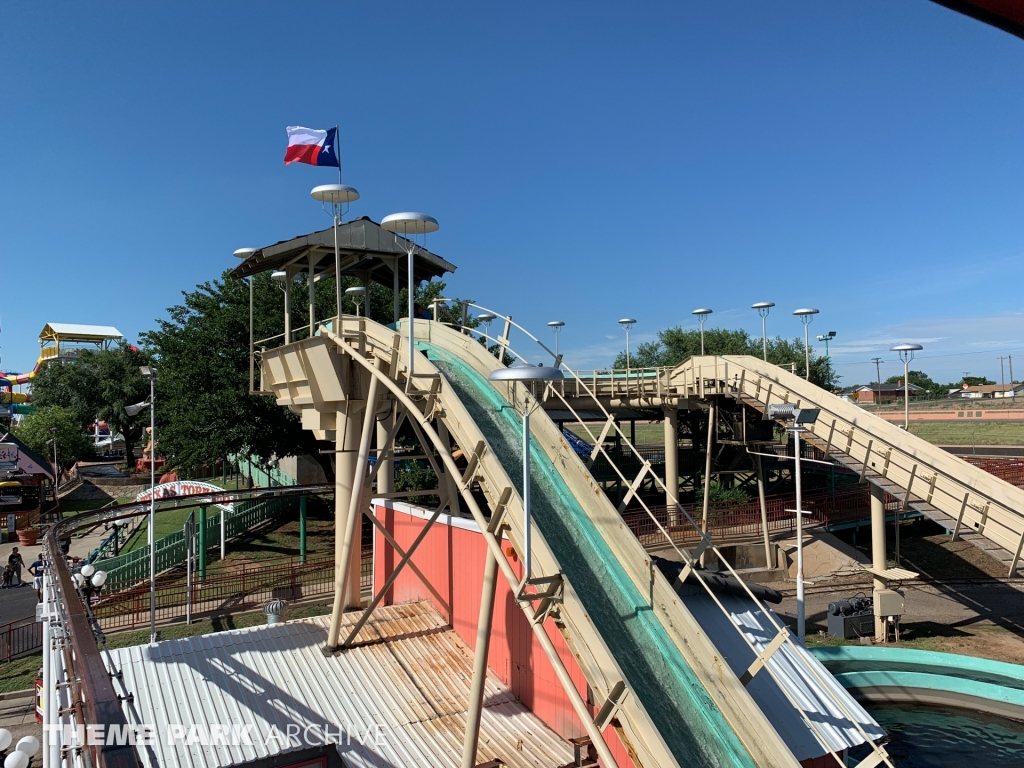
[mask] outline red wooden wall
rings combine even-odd
[[[509,585],[499,572],[488,660],[490,669],[517,694],[522,702],[553,730],[566,739],[582,736],[585,732],[531,628],[515,602]],[[471,648],[475,647],[486,545],[474,521],[442,516],[430,531],[411,559],[451,607],[452,615],[447,618],[456,632]],[[422,511],[397,502],[386,506],[377,506],[377,515],[404,551],[410,546],[426,522]],[[441,614],[446,613],[411,569],[405,568],[383,601],[384,605],[429,599]],[[400,560],[378,530],[375,534],[374,585],[382,585]],[[586,681],[558,630],[549,619],[544,627],[582,695],[586,697]],[[605,738],[620,767],[627,768],[633,764],[612,727],[605,730]],[[513,569],[521,576],[520,563],[512,560]]]

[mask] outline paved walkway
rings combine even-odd
[[[0,624],[8,623],[27,616],[34,616],[37,597],[32,585],[32,577],[26,567],[36,560],[42,549],[42,542],[27,548],[15,541],[0,543],[0,566],[5,565],[14,547],[18,547],[26,566],[22,571],[23,587],[0,590]],[[70,553],[72,557],[84,558],[98,546],[108,534],[101,526],[80,538],[72,538]]]

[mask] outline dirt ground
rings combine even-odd
[[[1024,665],[1024,577],[1008,578],[1003,565],[966,541],[954,541],[931,522],[921,521],[901,528],[899,566],[921,573],[920,578],[905,582],[899,587],[905,592],[906,608],[899,647],[963,654]],[[865,574],[817,581],[806,588],[807,645],[830,645],[861,642],[857,640],[839,641],[825,635],[828,602],[871,592],[871,577]],[[795,584],[786,582],[773,584],[783,593],[784,599],[775,609],[795,627]],[[892,531],[889,527],[890,565],[896,565]],[[871,543],[861,536],[858,549],[865,553]]]

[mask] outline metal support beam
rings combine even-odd
[[[422,572],[410,558],[406,564],[420,580],[442,607],[450,623],[452,619],[450,606]],[[398,544],[392,535],[373,513],[366,517],[378,530],[399,557],[400,559],[405,558],[406,553]],[[381,594],[386,594],[383,590]]]
[[[363,421],[361,428],[359,448],[351,476],[351,483],[344,529],[344,537],[340,552],[336,551],[336,558],[340,554],[340,561],[336,559],[336,580],[331,622],[327,643],[329,649],[335,649],[339,638],[341,614],[345,604],[358,606],[360,600],[359,573],[360,558],[353,556],[353,550],[359,549],[359,524],[363,507],[360,503],[365,484],[371,435],[371,429],[374,425],[379,379],[372,375],[369,382]],[[344,454],[339,454],[338,463],[340,469]],[[377,368],[381,367],[378,359]]]
[[[352,629],[340,648],[347,648],[352,642],[371,615],[395,582],[406,564],[410,562],[412,556],[431,528],[447,505],[447,498],[442,498],[440,503],[428,521],[423,527],[410,547],[402,556],[402,558]]]
[[[716,404],[713,399],[710,404],[709,413],[709,419],[706,449],[706,457],[704,479],[704,486],[702,520],[701,528],[705,535],[707,534],[709,512],[710,490],[711,481],[710,477],[711,473],[712,452],[714,433],[716,425]],[[702,552],[700,558],[701,567],[705,565],[705,553]]]
[[[487,664],[497,578],[498,563],[489,551],[486,555],[480,609],[477,630],[473,675],[469,697],[461,768],[471,768],[475,767],[487,671]]]
[[[766,568],[770,569],[774,567],[772,560],[767,513],[765,479],[764,471],[761,457],[755,453],[754,459],[758,490],[760,512],[762,525],[763,538],[766,560]]]
[[[872,543],[872,568],[879,572],[887,569],[884,493],[882,488],[871,482],[870,487],[871,496],[870,505]],[[875,639],[880,642],[884,640],[885,627],[881,618],[875,615]],[[875,603],[877,606],[877,595],[878,591],[886,588],[886,582],[876,577],[873,580],[873,591],[875,595]]]
[[[665,490],[665,503],[668,509],[668,521],[670,526],[679,525],[678,499],[679,495],[678,440],[678,409],[674,406],[664,406],[663,411],[664,416]]]

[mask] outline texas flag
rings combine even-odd
[[[288,126],[286,129],[288,137],[288,144],[284,160],[285,164],[299,162],[317,166],[327,166],[340,167],[335,147],[337,127],[326,130],[318,130],[297,126]]]

